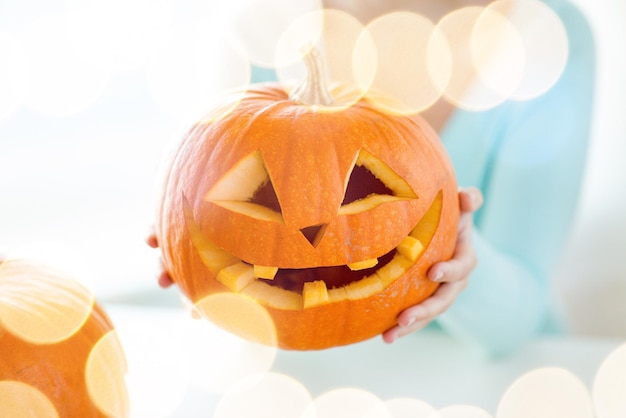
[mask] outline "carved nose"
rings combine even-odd
[[[322,224],[314,225],[299,229],[302,234],[313,247],[315,247],[318,245],[325,233],[326,228],[328,224],[324,223]]]

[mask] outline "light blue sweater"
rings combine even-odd
[[[547,0],[547,4],[558,13],[567,30],[570,50],[567,66],[557,84],[542,96],[530,101],[507,102],[489,111],[477,112],[456,111],[440,134],[452,159],[460,185],[479,187],[484,194],[484,205],[475,215],[474,245],[478,256],[478,265],[471,275],[469,285],[449,310],[437,319],[437,323],[445,330],[486,353],[495,355],[508,352],[539,333],[563,328],[552,294],[551,278],[573,223],[583,175],[590,131],[595,77],[595,56],[592,33],[582,14],[565,0]]]
[[[593,104],[595,56],[592,33],[583,15],[566,0],[545,0],[557,12],[567,29],[570,51],[567,66],[557,84],[542,96],[530,101],[510,101],[488,111],[476,112],[456,110],[440,134],[453,162],[460,186],[477,186],[484,194],[484,205],[475,215],[474,245],[478,258],[478,266],[471,274],[468,286],[448,311],[438,317],[435,324],[479,352],[489,355],[497,355],[509,352],[540,333],[564,329],[564,324],[555,308],[550,279],[573,222],[583,174],[588,143]],[[253,82],[274,79],[273,71],[253,68]]]

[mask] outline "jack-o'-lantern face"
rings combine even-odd
[[[365,101],[336,112],[323,112],[293,102],[275,85],[248,92],[234,112],[219,120],[194,127],[184,139],[169,168],[157,231],[168,271],[181,288],[194,302],[214,292],[230,291],[245,295],[265,307],[274,319],[278,334],[278,344],[283,348],[314,349],[346,344],[369,338],[394,325],[397,313],[429,296],[437,287],[424,276],[429,265],[451,256],[456,236],[458,205],[454,175],[436,134],[421,120],[381,113]]]

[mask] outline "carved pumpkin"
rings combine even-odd
[[[120,343],[112,332],[114,328],[109,318],[87,290],[65,274],[35,262],[26,260],[8,260],[0,263],[0,416],[75,417],[88,417],[127,416],[128,400],[123,377],[115,374],[116,370],[126,370]],[[115,364],[117,359],[123,364]]]
[[[279,84],[257,84],[190,128],[173,153],[166,169],[155,230],[162,249],[165,268],[184,293],[195,303],[217,292],[235,292],[263,306],[274,320],[278,346],[287,349],[321,349],[365,340],[395,326],[397,313],[431,296],[437,285],[426,278],[426,271],[433,263],[452,257],[459,216],[457,187],[451,164],[436,134],[422,118],[385,114],[365,98],[348,107],[334,107],[314,77],[289,96]]]

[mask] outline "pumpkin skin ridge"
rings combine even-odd
[[[425,272],[432,263],[451,258],[458,224],[458,194],[451,165],[436,134],[421,118],[389,116],[373,108],[364,100],[345,110],[318,115],[310,108],[291,102],[280,88],[273,86],[263,86],[250,90],[250,96],[243,99],[241,107],[228,117],[225,124],[241,132],[242,126],[266,112],[276,112],[272,117],[284,119],[271,124],[263,117],[256,126],[271,132],[270,143],[287,134],[291,137],[298,136],[297,131],[317,129],[318,125],[328,124],[328,130],[350,131],[349,127],[354,124],[351,136],[361,135],[359,147],[354,147],[349,159],[353,158],[359,148],[364,149],[386,163],[397,150],[389,149],[381,155],[378,150],[388,148],[399,135],[407,142],[418,142],[420,160],[413,164],[397,163],[391,167],[396,174],[406,180],[419,197],[414,205],[413,221],[403,226],[393,225],[395,239],[390,238],[384,246],[390,251],[399,244],[399,238],[406,237],[428,208],[423,203],[431,199],[438,189],[443,191],[443,206],[441,222],[431,242],[411,269],[384,289],[380,294],[358,300],[348,300],[325,305],[294,311],[266,307],[277,324],[280,348],[301,350],[320,349],[361,341],[379,334],[395,324],[395,318],[400,309],[414,305],[434,292],[438,285],[425,279]],[[163,227],[156,233],[166,255],[166,268],[183,293],[195,303],[214,292],[232,292],[224,285],[214,280],[214,275],[204,266],[190,240],[174,195],[168,192],[170,207],[158,216],[170,218],[159,224]],[[202,195],[239,159],[233,158],[229,163],[219,162],[218,174],[211,173],[213,180],[201,179],[207,185],[194,193],[194,187],[177,189],[178,197],[189,193],[190,202],[202,230],[210,240],[214,237],[204,229],[212,222],[223,224],[221,217],[212,219],[204,212],[211,203],[203,201],[193,194]],[[289,169],[275,175],[273,165],[267,163],[267,155],[256,142],[237,151],[242,155],[258,150],[262,153],[271,181],[294,172]],[[228,136],[228,128],[203,127],[202,135],[197,133],[185,140],[203,142],[202,136]],[[281,253],[282,245],[278,239],[267,239],[265,245],[259,245],[259,252]],[[279,265],[265,258],[240,257],[261,265]],[[244,229],[250,237],[258,236],[262,230],[256,227]],[[244,138],[238,138],[227,146],[237,148]],[[276,189],[281,206],[285,204],[281,191]],[[339,160],[340,154],[334,149],[328,154]],[[373,239],[372,227],[362,235]],[[411,161],[414,156],[401,156],[400,161]],[[235,255],[228,247],[214,241],[218,246]],[[333,161],[334,165],[347,166],[345,161]],[[410,180],[423,175],[428,177],[417,182]],[[257,132],[255,141],[268,132]],[[387,137],[383,142],[375,143],[379,136]],[[183,225],[181,229],[170,231],[176,224]],[[385,228],[392,229],[393,219],[386,219],[390,224]],[[356,261],[357,257],[344,257],[346,261]],[[295,236],[299,231],[294,227],[290,232]],[[267,106],[273,100],[277,101],[276,105]],[[300,264],[313,264],[304,259]],[[344,127],[337,130],[335,122]],[[245,103],[259,100],[264,103]],[[367,116],[360,116],[359,112],[366,112]],[[240,116],[244,121],[233,121]],[[342,144],[332,144],[340,149]],[[340,203],[341,195],[335,199]]]
[[[285,268],[298,268],[304,266],[310,267],[308,266],[318,265],[316,266],[328,265],[328,263],[316,262],[310,259],[304,260],[303,254],[298,254],[298,257],[289,264],[283,264],[269,260],[250,260],[251,263],[269,265],[276,265]],[[413,222],[405,224],[407,225],[401,230],[395,227],[393,232],[396,238],[395,240],[390,239],[385,246],[385,248],[379,248],[377,252],[384,253],[394,246],[394,242],[405,236],[407,232],[411,229]],[[230,245],[225,245],[224,241],[219,237],[217,233],[207,233],[217,244],[223,247],[232,254],[237,255],[241,242],[237,241],[232,241]],[[348,263],[352,261],[349,256],[344,256],[342,260],[338,260],[333,263],[339,265]],[[259,255],[265,255],[279,252],[277,248],[266,248],[268,251],[259,252]],[[295,105],[286,100],[278,103],[277,106],[273,106],[270,108],[275,108],[279,105],[285,105],[291,108]],[[194,207],[194,212],[205,212],[207,211],[201,208],[202,202],[198,202]],[[206,225],[200,220],[203,228],[206,226],[210,227],[209,223],[221,224],[222,221],[207,220]],[[271,168],[268,168],[268,173],[272,182],[274,182],[278,176],[273,173]],[[270,243],[278,245],[279,239],[267,239]],[[377,152],[370,147],[362,147],[372,154]],[[251,125],[250,121],[246,121],[245,131],[246,130],[250,129]],[[337,206],[343,196],[337,196],[335,199]],[[282,205],[281,192],[277,190],[278,198]],[[297,232],[297,228],[293,227],[290,233],[295,235]],[[226,211],[222,211],[227,218],[230,214]],[[326,223],[325,219],[320,219],[318,223]],[[314,114],[312,110],[308,110],[304,113]],[[249,150],[257,150],[257,147],[250,147]],[[413,219],[418,219],[419,214],[415,214]],[[262,155],[266,155],[262,149],[261,151]],[[215,208],[216,213],[221,209]],[[269,108],[264,106],[263,111]],[[311,253],[310,257],[316,256],[312,253]],[[233,224],[237,223],[237,221],[233,220]],[[357,215],[363,217],[368,215]],[[341,251],[345,249],[340,246]],[[259,227],[263,222],[259,222]],[[344,227],[344,229],[349,229],[351,228]],[[239,136],[245,136],[243,133]],[[284,222],[288,222],[287,218]],[[254,246],[259,245],[255,243]],[[260,110],[257,114],[261,113]],[[377,115],[380,113],[374,113]]]

